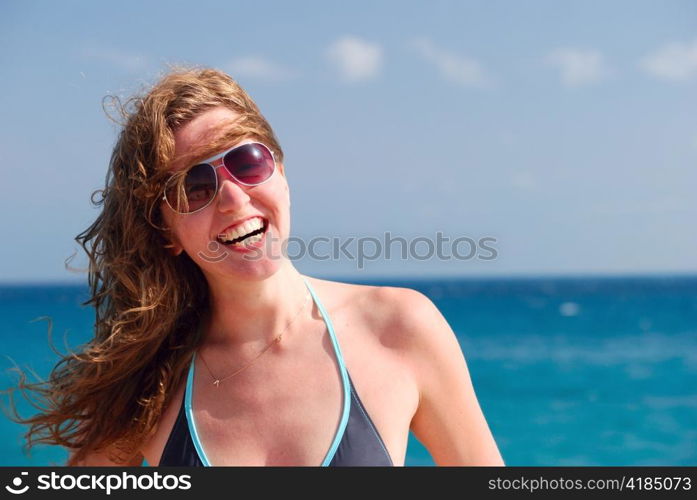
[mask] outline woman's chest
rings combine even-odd
[[[418,394],[408,371],[395,354],[384,348],[365,324],[343,311],[332,315],[337,345],[333,345],[327,331],[320,329],[314,347],[294,350],[291,356],[272,356],[238,378],[227,380],[216,386],[203,368],[195,364],[189,419],[199,448],[212,465],[320,465],[338,437],[347,405],[359,406],[378,439],[383,442],[393,462],[398,465],[404,462],[410,422],[418,401]],[[176,421],[184,395],[182,386],[165,412],[155,437],[144,451],[149,463],[158,463]],[[339,354],[351,382],[348,387],[342,379]],[[347,387],[353,388],[353,399]]]

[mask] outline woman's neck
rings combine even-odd
[[[232,287],[220,283],[210,288],[211,305],[209,318],[203,324],[203,345],[210,346],[233,348],[248,344],[261,344],[270,342],[285,329],[289,322],[295,321],[302,308],[306,306],[309,293],[300,273],[289,262],[265,280],[237,282]]]

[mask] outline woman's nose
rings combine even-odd
[[[217,203],[219,211],[225,211],[234,210],[247,203],[250,199],[245,186],[238,183],[232,177],[224,168],[220,168],[218,171],[220,185],[219,190]]]

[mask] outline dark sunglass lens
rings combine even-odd
[[[191,168],[185,176],[182,186],[175,185],[168,189],[166,195],[168,201],[173,209],[181,213],[187,213],[195,211],[203,207],[215,196],[217,187],[215,170],[211,165],[205,164],[199,164]]]
[[[253,185],[266,181],[273,173],[274,169],[274,160],[269,150],[263,146],[258,144],[247,144],[230,151],[224,158],[224,163],[229,172],[238,180],[243,183]]]
[[[215,170],[211,165],[205,164],[200,164],[191,168],[187,174],[185,180],[185,187],[186,197],[189,207],[189,212],[197,210],[209,202],[215,196],[217,187]]]

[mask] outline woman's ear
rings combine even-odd
[[[175,246],[174,243],[170,250],[170,252],[174,257],[178,256],[183,252],[183,248],[177,244]]]
[[[164,245],[165,248],[168,249],[169,253],[173,256],[178,256],[183,252],[183,248],[177,243],[171,243],[171,242]]]
[[[164,246],[172,256],[179,256],[183,251],[182,245],[177,242],[174,236],[171,231],[167,226],[164,230],[165,230],[165,234],[162,235],[165,241]]]

